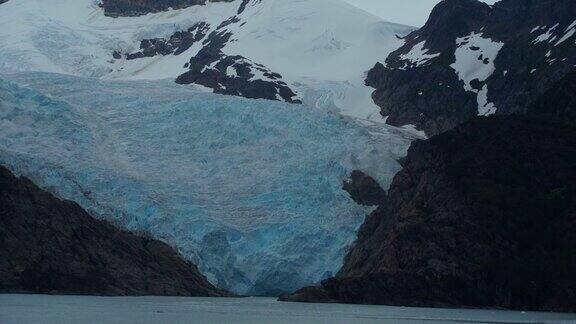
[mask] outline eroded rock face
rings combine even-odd
[[[226,292],[215,288],[200,274],[196,266],[186,262],[169,246],[161,242],[122,231],[103,221],[94,219],[73,202],[60,200],[40,189],[27,179],[17,178],[4,168],[0,166],[0,292],[108,295],[165,295],[188,296],[231,296]]]
[[[213,89],[215,93],[238,96],[254,99],[263,99],[283,101],[291,103],[301,103],[296,94],[282,79],[282,75],[272,71],[265,66],[239,55],[227,55],[221,51],[227,42],[231,41],[232,33],[225,28],[230,25],[241,23],[241,19],[236,15],[224,22],[203,41],[203,47],[188,63],[189,70],[177,78],[176,82],[180,84],[198,84]],[[239,13],[244,9],[240,6]]]
[[[346,259],[343,267],[335,278],[324,281],[320,287],[306,288],[282,299],[293,301],[330,301],[411,306],[460,306],[563,311],[576,311],[576,255],[573,250],[576,243],[576,130],[573,126],[532,117],[514,116],[494,116],[479,118],[429,140],[417,142],[411,147],[403,169],[395,178],[385,203],[368,218],[359,232],[357,243]]]
[[[557,81],[571,71],[576,63],[576,21],[574,15],[576,11],[576,2],[569,0],[501,0],[491,7],[476,0],[445,0],[436,6],[425,26],[406,37],[406,44],[390,55],[384,64],[379,63],[369,72],[366,83],[375,88],[373,99],[382,108],[382,115],[388,116],[387,122],[392,125],[412,124],[432,135],[438,134],[478,115],[521,113],[540,95],[549,89]]]
[[[186,30],[177,32],[172,35],[167,39],[159,38],[149,39],[145,39],[140,42],[140,49],[138,52],[125,54],[126,60],[131,60],[148,57],[152,57],[160,55],[164,56],[169,55],[180,55],[197,42],[201,41],[206,35],[210,25],[204,22],[199,22]],[[122,57],[122,53],[116,53],[115,59],[119,59]]]
[[[164,11],[171,9],[180,9],[196,5],[203,5],[209,2],[231,2],[235,0],[102,0],[101,5],[104,9],[106,15],[111,17],[130,16],[137,16]]]
[[[112,17],[129,16],[138,16],[156,12],[165,11],[171,8],[175,9],[179,9],[194,5],[200,5],[205,4],[206,0],[102,0],[101,5],[104,9],[105,14]]]

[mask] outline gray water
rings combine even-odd
[[[101,297],[79,296],[15,295],[0,295],[0,324],[17,324],[38,323],[46,324],[113,323],[136,323],[140,324],[155,323],[238,323],[245,324],[268,323],[324,323],[328,324],[349,323],[424,323],[428,324],[445,323],[576,323],[576,314],[546,313],[509,311],[436,309],[359,305],[281,303],[272,298],[190,298],[168,297]]]

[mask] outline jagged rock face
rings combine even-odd
[[[190,296],[231,296],[227,292],[216,289],[199,272],[196,267],[184,261],[171,247],[159,241],[124,232],[103,221],[94,219],[73,202],[60,200],[40,189],[27,179],[17,178],[4,168],[0,168],[0,292],[111,295],[167,295]]]
[[[175,81],[180,84],[198,84],[213,89],[215,93],[238,96],[254,99],[260,99],[277,100],[292,103],[301,103],[296,94],[282,79],[281,75],[270,70],[266,67],[240,55],[227,55],[222,52],[222,48],[231,40],[232,33],[223,29],[229,25],[240,23],[240,19],[236,15],[223,23],[202,42],[204,46],[188,63],[189,71],[179,76]]]
[[[272,71],[265,66],[240,55],[226,55],[222,50],[228,42],[232,42],[233,33],[228,28],[234,25],[241,25],[245,23],[240,16],[244,11],[250,0],[244,0],[240,5],[236,15],[223,22],[203,40],[203,47],[187,64],[189,71],[179,76],[175,81],[180,84],[198,84],[213,89],[215,93],[238,96],[254,99],[260,99],[277,100],[292,103],[302,103],[293,90],[282,79],[282,75]]]
[[[149,39],[145,39],[140,42],[140,51],[133,53],[126,54],[125,56],[127,60],[132,60],[147,57],[152,57],[160,55],[179,55],[186,51],[193,45],[204,38],[210,25],[204,22],[199,22],[186,30],[177,32],[172,35],[167,39],[159,38]],[[116,52],[114,58],[119,60],[122,56],[121,53]]]
[[[174,9],[180,9],[195,5],[203,5],[207,2],[231,2],[235,0],[102,0],[101,5],[104,9],[106,15],[111,17],[130,16],[138,16],[167,10],[171,8]]]
[[[521,112],[557,81],[572,70],[576,62],[576,17],[576,2],[569,0],[547,0],[541,1],[519,0],[503,0],[490,7],[475,0],[446,0],[436,6],[425,26],[406,37],[406,44],[390,55],[384,64],[379,63],[369,72],[366,83],[376,89],[372,97],[380,107],[389,124],[394,125],[414,124],[429,135],[441,133],[477,115],[506,114]]]
[[[359,232],[358,240],[337,277],[323,282],[321,287],[307,288],[283,299],[295,301],[336,301],[350,303],[368,303],[409,306],[464,306],[563,311],[576,311],[576,256],[573,249],[576,243],[576,130],[574,126],[520,116],[493,116],[476,119],[441,135],[414,144],[409,151],[404,168],[395,178],[385,203],[369,217]]]

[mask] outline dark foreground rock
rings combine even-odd
[[[402,171],[395,177],[385,202],[366,221],[359,232],[357,243],[347,257],[343,267],[336,277],[325,281],[318,287],[309,287],[288,296],[282,296],[282,300],[381,304],[410,306],[459,307],[482,307],[576,312],[576,129],[573,125],[530,116],[494,116],[478,118],[431,139],[414,143],[410,149]]]
[[[40,189],[26,178],[17,178],[4,168],[0,166],[0,292],[108,295],[165,295],[188,296],[231,296],[226,292],[215,288],[200,274],[196,266],[186,262],[169,246],[159,241],[134,235],[120,230],[105,222],[93,218],[73,202],[60,200]]]
[[[538,98],[529,108],[527,112],[530,115],[551,120],[553,119],[559,122],[574,125],[576,126],[576,70],[574,70],[560,80],[550,89]]]

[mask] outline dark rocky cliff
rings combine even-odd
[[[553,119],[566,124],[576,125],[576,70],[575,70],[568,74],[542,95],[531,105],[527,112],[530,115],[548,119],[551,120]]]
[[[201,275],[195,266],[186,262],[169,246],[161,242],[122,231],[103,221],[94,219],[73,202],[60,200],[37,187],[27,179],[14,177],[7,169],[0,167],[0,292],[108,295],[165,295],[188,296],[231,296],[226,292],[215,288]]]
[[[390,55],[384,64],[379,63],[369,72],[366,83],[375,88],[373,99],[381,108],[382,115],[388,116],[388,124],[395,125],[413,124],[431,136],[447,130],[478,115],[497,114],[509,114],[523,111],[540,95],[573,69],[576,64],[576,2],[571,0],[501,0],[491,7],[476,0],[444,0],[435,7],[425,27],[407,36],[405,45]],[[458,67],[472,80],[463,80],[457,71]],[[457,51],[464,53],[462,61],[457,62]]]
[[[358,239],[337,276],[322,282],[319,287],[308,287],[281,299],[289,301],[313,301],[443,307],[481,307],[561,311],[576,311],[576,164],[576,106],[576,73],[570,73],[526,109],[527,115],[478,117],[440,135],[413,144],[383,203],[366,221],[358,233]]]
[[[203,5],[209,2],[231,2],[235,0],[102,0],[101,5],[104,9],[106,15],[111,17],[128,16],[137,16],[169,10],[170,8],[175,9],[180,9],[196,5]]]
[[[195,5],[202,5],[206,3],[206,0],[102,0],[101,7],[104,9],[105,15],[113,17],[128,16],[138,16],[156,12],[165,11],[171,8],[174,9],[180,9]]]
[[[369,217],[359,232],[358,240],[337,277],[323,282],[321,287],[307,288],[283,299],[293,301],[330,301],[411,306],[459,306],[566,311],[576,310],[576,148],[576,130],[573,126],[519,116],[493,116],[476,119],[441,135],[415,144],[410,149],[404,168],[395,178],[384,204]]]

